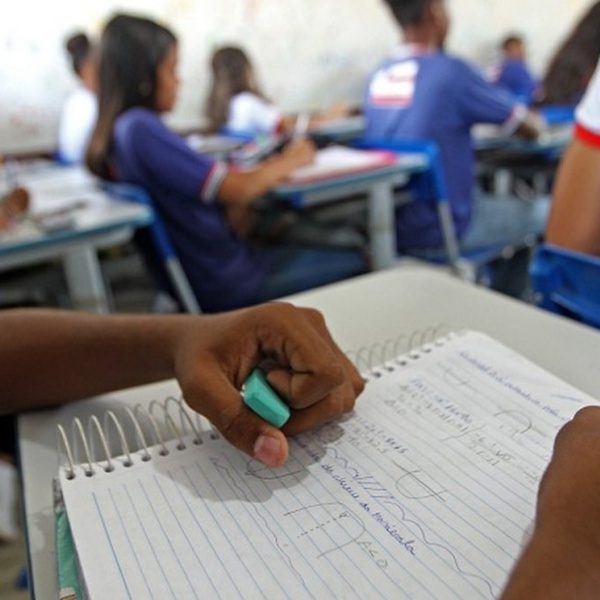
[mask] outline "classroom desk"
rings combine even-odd
[[[187,142],[190,147],[197,152],[211,157],[215,160],[227,160],[230,154],[243,146],[246,142],[241,139],[233,137],[221,135],[205,135],[193,134],[187,137]]]
[[[363,137],[366,127],[366,121],[365,117],[360,115],[343,118],[338,119],[324,123],[315,127],[311,128],[310,133],[318,138],[325,138],[330,141],[338,143],[346,143]]]
[[[424,171],[428,168],[427,158],[421,154],[404,154],[398,156],[396,162],[390,165],[356,173],[351,173],[332,177],[314,182],[281,184],[272,192],[277,196],[288,198],[298,207],[308,207],[328,203],[357,194],[366,194],[368,199],[368,230],[374,267],[377,271],[392,266],[396,260],[396,240],[394,206],[395,208],[394,188],[405,181],[407,176]]]
[[[572,139],[573,124],[561,124],[549,127],[538,139],[528,140],[514,136],[503,135],[500,128],[496,126],[482,125],[476,126],[473,131],[474,145],[478,158],[480,174],[493,173],[494,191],[499,196],[510,196],[515,173],[525,174],[533,179],[535,191],[539,194],[548,194],[549,179],[553,174],[557,163]]]
[[[474,144],[476,151],[496,150],[521,155],[537,155],[544,154],[559,155],[564,151],[572,139],[573,129],[573,124],[563,124],[555,126],[551,126],[537,138],[532,140],[527,140],[514,135],[510,136],[503,134],[501,128],[491,125],[479,125],[474,127],[473,132]]]
[[[78,168],[47,167],[19,176],[19,183],[32,191],[32,215],[61,212],[69,217],[68,227],[54,231],[45,230],[31,219],[0,236],[0,272],[57,258],[62,259],[70,296],[75,307],[96,312],[105,313],[109,311],[109,304],[96,250],[128,241],[135,229],[148,225],[152,220],[151,211],[143,206],[116,201],[96,187],[95,179]]]
[[[424,337],[431,336],[435,328],[440,334],[460,328],[476,329],[491,335],[587,393],[600,398],[600,374],[597,368],[597,358],[600,354],[600,335],[596,331],[482,288],[465,283],[441,271],[429,267],[407,266],[365,276],[292,297],[295,304],[318,308],[324,313],[330,328],[342,349],[355,350],[404,334],[416,345]],[[56,597],[56,586],[52,493],[51,482],[59,467],[56,449],[56,422],[69,423],[74,415],[82,416],[94,409],[97,413],[123,402],[133,403],[178,394],[178,387],[173,380],[105,396],[59,409],[22,415],[19,419],[19,447],[23,473],[24,507],[31,577],[35,597],[41,599]]]

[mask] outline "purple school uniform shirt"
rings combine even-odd
[[[501,65],[494,83],[499,87],[511,93],[518,99],[526,104],[530,104],[533,98],[537,85],[536,81],[529,71],[524,61],[513,59],[507,59]]]
[[[506,123],[518,113],[516,102],[510,95],[496,88],[466,63],[443,52],[425,52],[414,46],[404,46],[380,65],[371,78],[366,92],[365,111],[367,123],[366,136],[368,140],[431,140],[437,143],[440,150],[451,208],[458,237],[463,235],[471,220],[474,177],[474,156],[470,131],[475,123]],[[414,202],[397,209],[397,241],[399,249],[439,247],[444,244],[434,204],[427,202]]]
[[[215,197],[227,171],[226,166],[194,152],[182,138],[168,129],[155,112],[141,108],[133,108],[124,113],[117,119],[114,130],[112,155],[117,180],[142,186],[152,197],[156,208],[168,232],[184,270],[203,310],[208,311],[231,309],[252,303],[266,275],[268,261],[266,256],[255,251],[232,232]]]

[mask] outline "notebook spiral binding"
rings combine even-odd
[[[410,360],[417,360],[424,354],[430,353],[434,348],[443,346],[453,334],[448,333],[446,325],[441,324],[422,330],[416,330],[409,334],[405,334],[376,343],[369,346],[362,347],[355,351],[346,351],[345,353],[355,365],[366,381],[379,378],[386,372],[392,372],[409,364]]]
[[[221,436],[206,418],[188,408],[182,398],[169,397],[163,401],[153,400],[148,407],[138,403],[134,408],[124,407],[121,420],[111,409],[105,412],[102,425],[96,415],[90,415],[87,425],[87,433],[80,419],[76,417],[72,421],[72,434],[70,440],[63,425],[57,425],[59,451],[66,459],[65,470],[67,479],[74,479],[78,468],[82,469],[86,477],[93,477],[99,467],[106,473],[114,471],[117,466],[129,467],[133,464],[134,456],[145,462],[153,458],[151,451],[157,446],[159,456],[166,456],[171,452],[167,445],[168,441],[177,440],[176,450],[183,450],[187,448],[185,440],[191,430],[193,445],[202,445],[208,439],[217,439]],[[132,452],[123,426],[126,421],[132,426],[139,449]],[[113,434],[120,443],[121,454],[125,458],[117,463],[110,449]],[[143,420],[148,424],[153,439],[150,443],[142,427]],[[155,414],[161,410],[164,422],[162,428]],[[173,406],[180,423],[178,427],[171,413]],[[163,428],[168,429],[171,436],[165,440]],[[96,451],[96,442],[100,445],[100,457]]]
[[[176,440],[175,449],[181,451],[187,448],[185,440],[191,430],[193,445],[202,445],[205,441],[219,439],[221,435],[206,418],[188,408],[182,398],[169,397],[163,401],[153,400],[148,407],[138,403],[133,409],[124,406],[121,419],[111,410],[105,412],[102,425],[97,415],[90,415],[87,424],[87,433],[80,418],[72,419],[72,433],[69,437],[63,424],[57,425],[59,456],[63,455],[65,459],[64,469],[68,480],[74,479],[80,469],[85,477],[93,477],[99,469],[107,473],[113,472],[118,467],[126,468],[133,465],[135,459],[145,462],[153,459],[151,451],[158,447],[158,456],[167,456],[170,452],[166,441]],[[437,325],[423,330],[419,330],[351,351],[345,352],[367,382],[381,377],[387,372],[392,372],[403,367],[442,346],[456,334],[447,333],[446,325]],[[124,429],[126,421],[132,426],[139,450],[132,451]],[[114,435],[121,448],[121,458],[117,461],[110,449]],[[148,424],[153,440],[149,443],[142,426],[144,421]],[[155,415],[156,411],[161,411],[164,423],[162,427]],[[165,438],[164,428],[169,431],[171,437]],[[171,414],[171,410],[175,410],[175,420]],[[178,417],[180,428],[175,422]]]

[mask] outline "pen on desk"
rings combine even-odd
[[[302,113],[298,115],[295,123],[294,134],[293,136],[296,140],[305,136],[308,130],[309,122],[309,115],[306,113]]]

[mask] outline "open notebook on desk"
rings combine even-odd
[[[368,384],[352,415],[291,440],[291,454],[285,468],[271,470],[245,456],[213,433],[195,433],[109,460],[101,456],[61,468],[60,481],[86,588],[91,598],[486,598],[497,598],[523,543],[524,535],[533,520],[538,482],[550,457],[555,433],[579,408],[593,400],[492,339],[477,332],[459,332],[437,340],[368,371]],[[387,343],[371,356],[394,345]]]
[[[358,173],[392,165],[398,160],[394,152],[362,150],[335,145],[317,151],[315,161],[311,164],[295,170],[288,178],[288,183],[296,184],[313,182],[347,174]]]

